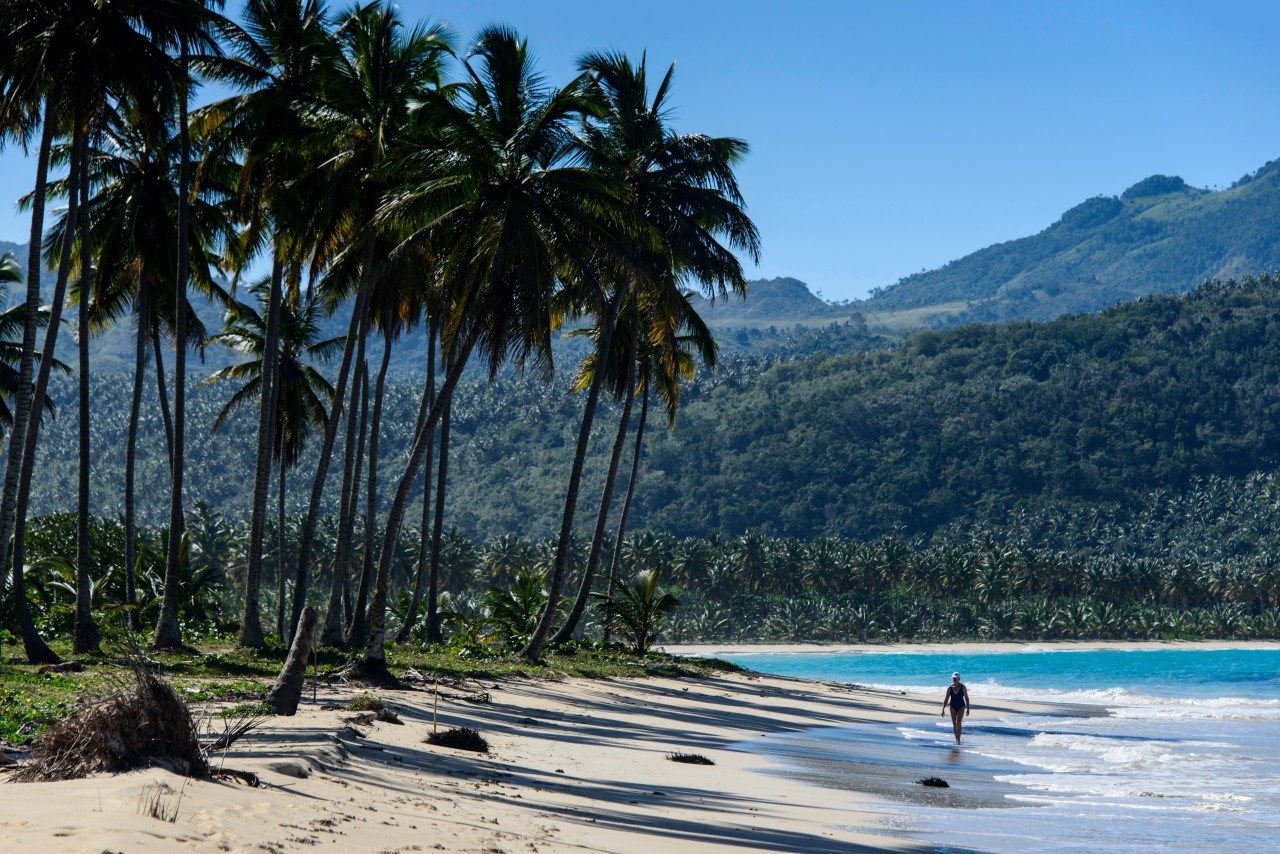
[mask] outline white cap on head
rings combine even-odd
[[[952,677],[954,679],[959,679],[961,675],[960,674],[959,672],[953,672]]]

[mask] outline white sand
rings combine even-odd
[[[257,789],[233,782],[191,781],[158,769],[58,783],[5,785],[0,792],[0,838],[6,851],[75,852],[203,851],[270,852],[319,850],[379,852],[426,850],[512,852],[589,850],[603,852],[696,852],[749,848],[803,852],[906,850],[912,845],[876,832],[881,817],[871,800],[851,792],[823,789],[762,771],[768,760],[727,746],[797,729],[937,715],[940,699],[866,691],[784,678],[732,674],[695,679],[523,681],[485,682],[488,704],[469,703],[455,687],[440,700],[440,726],[473,726],[488,739],[492,752],[487,757],[423,744],[432,727],[431,691],[379,692],[405,723],[359,726],[364,738],[345,728],[353,714],[305,704],[296,718],[275,718],[234,746],[222,760],[227,767],[259,773],[264,785]],[[714,760],[715,766],[676,764],[665,757],[671,751],[696,752]],[[164,808],[177,811],[173,823],[149,816],[140,802],[157,797]],[[344,703],[359,691],[321,691],[320,704]],[[999,715],[1016,705],[974,713]]]

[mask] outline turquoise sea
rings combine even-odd
[[[788,772],[821,785],[871,792],[889,803],[889,827],[903,835],[946,851],[1031,852],[1271,851],[1280,849],[1280,648],[1121,650],[1052,650],[1031,644],[1016,651],[965,653],[742,654],[721,656],[757,671],[937,695],[938,707],[953,670],[961,672],[975,708],[1017,699],[1057,705],[1061,713],[1031,715],[1008,712],[988,720],[966,719],[964,745],[956,749],[947,718],[928,716],[898,724],[816,729],[769,740],[764,750]],[[913,779],[938,775],[953,787],[923,792]]]

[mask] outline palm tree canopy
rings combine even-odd
[[[334,390],[330,382],[311,365],[313,361],[326,362],[341,351],[346,339],[342,337],[321,340],[317,303],[308,300],[299,305],[283,303],[280,311],[278,362],[280,384],[276,410],[274,455],[278,459],[283,455],[287,467],[295,463],[313,427],[324,423]],[[249,359],[215,372],[204,383],[232,381],[242,384],[223,407],[213,425],[215,431],[238,406],[259,397],[266,344],[265,306],[270,285],[263,281],[250,289],[262,307],[261,311],[243,303],[233,303],[227,314],[224,330],[209,339]]]
[[[509,353],[522,366],[529,360],[550,366],[550,334],[556,324],[555,297],[557,282],[587,275],[590,249],[612,241],[631,216],[623,204],[625,189],[614,179],[568,162],[574,120],[598,110],[582,76],[557,91],[547,88],[535,70],[527,44],[508,28],[494,27],[483,30],[462,64],[462,81],[428,93],[418,109],[425,135],[393,166],[402,176],[403,188],[388,196],[378,221],[408,234],[396,254],[428,247],[436,261],[440,287],[445,290],[443,336],[446,353],[465,340],[475,341],[493,373]]]

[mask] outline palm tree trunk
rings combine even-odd
[[[78,406],[79,410],[78,441],[77,552],[75,618],[73,634],[73,653],[80,654],[92,652],[99,644],[99,636],[91,611],[89,516],[90,510],[90,395],[89,316],[93,288],[92,253],[89,219],[90,186],[88,171],[88,145],[86,141],[79,184],[81,199],[78,215],[80,236],[80,262],[79,303],[77,320],[78,344]]]
[[[404,622],[395,640],[396,645],[409,640],[421,601],[424,583],[430,559],[429,552],[431,540],[429,532],[432,464],[434,430],[428,439],[423,477],[423,502],[419,535],[419,559],[409,606]],[[427,331],[428,341],[426,381],[414,432],[420,429],[434,400],[435,360],[435,330],[429,327]]]
[[[278,640],[285,638],[285,626],[287,563],[286,496],[286,473],[288,468],[285,455],[281,454],[279,460],[278,504],[277,509],[278,520],[277,545],[277,599],[276,632]]]
[[[152,330],[152,346],[156,363],[157,391],[163,424],[165,429],[166,449],[168,466],[171,472],[173,463],[173,426],[171,409],[167,390],[163,357],[163,348],[158,330]]]
[[[239,647],[260,648],[265,643],[259,610],[264,531],[271,471],[271,463],[277,429],[275,390],[278,384],[278,339],[281,296],[283,281],[283,262],[275,256],[272,266],[260,385],[260,405],[249,545],[247,557],[244,609],[237,643]]]
[[[383,386],[387,380],[387,368],[392,358],[392,337],[385,335],[383,342],[383,363],[378,368],[378,381],[374,388],[374,416],[370,422],[369,437],[369,474],[367,478],[367,501],[365,511],[365,558],[360,569],[360,593],[369,598],[369,578],[374,567],[374,534],[378,527],[378,437],[383,417]],[[348,643],[358,643],[360,632],[353,631],[348,636]],[[369,389],[366,384],[365,393],[366,407],[369,397]],[[361,430],[364,430],[364,416],[361,416]],[[360,612],[360,604],[356,603],[356,613]]]
[[[642,406],[637,428],[632,465],[626,495],[621,509],[608,576],[607,597],[612,598],[621,563],[624,540],[629,513],[638,477],[642,446],[649,405],[649,386],[646,382],[642,400]],[[604,628],[604,639],[607,643],[610,639],[610,630],[607,623]]]
[[[137,533],[135,503],[136,450],[146,363],[147,346],[146,323],[146,278],[144,273],[138,276],[138,291],[136,309],[137,322],[135,356],[135,372],[126,445],[124,499],[125,552],[125,593],[128,630],[137,633],[141,627],[137,610],[136,579]]]
[[[612,449],[588,557],[577,595],[564,624],[551,639],[552,644],[562,643],[571,639],[588,601],[603,547],[606,527],[618,470],[628,431],[634,391],[634,378],[624,401],[623,409]],[[630,365],[634,367],[634,342],[629,357]]]
[[[567,491],[555,563],[549,581],[548,598],[538,624],[521,653],[527,660],[536,661],[540,658],[555,618],[570,558],[573,523],[581,480],[594,417],[605,372],[598,369],[593,375],[581,424]],[[610,352],[617,313],[626,290],[619,286],[610,302],[598,350],[602,355]]]
[[[189,250],[188,241],[190,142],[187,114],[187,83],[189,79],[187,46],[184,41],[180,49],[180,71],[183,88],[178,97],[178,126],[180,145],[177,223],[177,259],[175,307],[175,358],[173,430],[173,452],[169,522],[169,536],[163,597],[152,644],[155,649],[176,648],[182,646],[182,631],[178,620],[181,540],[184,532],[183,491],[185,464],[185,386],[187,299],[187,286],[189,271]]]
[[[448,467],[448,452],[451,418],[451,395],[445,402],[441,423],[441,433],[435,510],[432,536],[431,559],[427,598],[428,617],[427,622],[427,639],[429,643],[439,643],[442,639],[439,624],[438,612],[440,559]]]
[[[49,95],[45,102],[32,203],[32,214],[28,248],[25,312],[18,387],[13,410],[13,420],[8,438],[3,497],[0,501],[0,568],[8,566],[9,549],[15,521],[14,515],[21,472],[22,454],[31,411],[35,368],[35,349],[40,301],[41,239],[43,232],[48,168],[55,124],[52,114],[53,95]]]
[[[317,464],[317,470],[312,482],[312,490],[307,514],[297,547],[298,559],[295,576],[294,602],[289,623],[286,627],[290,635],[297,624],[304,606],[309,582],[311,554],[333,447],[343,410],[343,403],[357,339],[360,335],[364,317],[368,311],[369,289],[363,286],[357,293],[336,383],[332,407],[325,425],[325,432]],[[363,269],[368,271],[372,263],[373,243],[370,239],[366,245]]]
[[[378,584],[375,590],[375,605],[380,600],[383,606],[370,609],[372,615],[362,668],[366,674],[375,677],[387,675],[383,645],[385,634],[385,605],[387,593],[384,582],[389,577],[406,505],[428,445],[427,437],[433,432],[460,377],[479,334],[474,329],[448,362],[449,366],[444,383],[426,418],[419,428],[413,440],[405,470],[399,482],[389,513],[378,564]]]
[[[368,387],[369,377],[366,363],[364,364],[361,377],[360,414],[355,451],[355,474],[349,501],[348,538],[353,543],[359,500],[358,496],[364,463],[369,396]],[[362,570],[357,589],[357,595],[345,637],[346,644],[350,645],[359,643],[366,625],[365,607],[368,601],[371,575],[366,562],[362,560]],[[352,548],[349,541],[347,553],[348,564],[352,561]]]
[[[359,407],[355,402],[361,394],[363,373],[358,368],[352,390],[352,403],[348,410],[344,446],[344,460],[343,477],[340,492],[337,539],[334,556],[331,562],[331,585],[327,611],[320,642],[322,646],[341,646],[344,642],[344,614],[341,604],[342,594],[348,586],[350,563],[350,547],[354,514],[352,507],[355,490],[353,481],[360,476],[355,473],[356,461],[359,455],[356,445]],[[363,359],[361,353],[356,359]]]
[[[33,416],[29,418],[21,450],[20,473],[15,502],[11,555],[13,572],[11,582],[16,616],[29,664],[57,663],[61,660],[40,637],[31,618],[26,596],[23,572],[25,561],[25,529],[34,459],[46,392],[55,352],[69,272],[72,245],[75,234],[74,224],[77,220],[79,194],[73,191],[69,195],[64,238],[55,287],[50,306],[50,315],[30,403]],[[73,142],[69,186],[76,187],[82,165],[82,150],[85,144],[84,135],[77,128]]]

